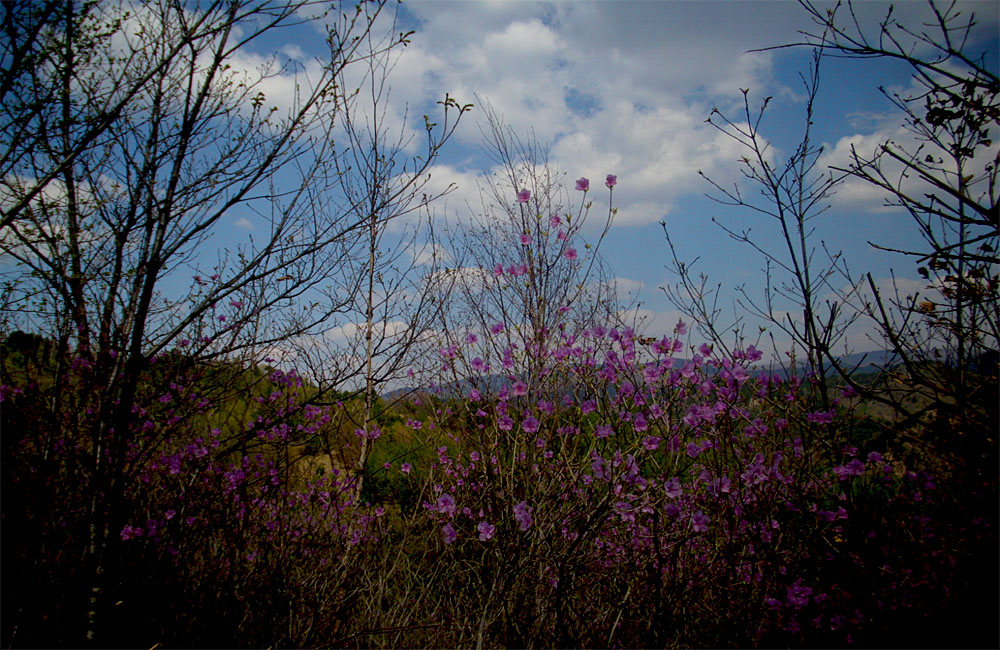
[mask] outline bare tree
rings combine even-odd
[[[749,90],[743,90],[744,109],[740,121],[734,121],[715,108],[709,118],[710,124],[742,145],[749,153],[741,159],[743,176],[757,192],[746,194],[737,183],[731,188],[723,186],[700,173],[717,191],[710,197],[722,204],[744,208],[767,219],[777,229],[779,246],[771,249],[753,235],[751,228],[734,229],[713,219],[731,238],[756,250],[763,257],[766,283],[761,297],[753,296],[740,287],[737,310],[757,317],[784,333],[796,349],[805,355],[811,375],[815,378],[822,405],[829,406],[828,384],[831,354],[857,316],[843,313],[839,300],[823,300],[823,293],[837,293],[840,289],[830,282],[848,273],[840,252],[830,252],[824,242],[816,243],[814,221],[826,211],[842,175],[816,169],[824,149],[811,139],[815,103],[818,95],[822,52],[816,49],[808,76],[802,76],[806,97],[802,135],[794,151],[783,161],[774,160],[772,147],[761,129],[770,97],[765,98],[757,111],[750,109]],[[677,287],[668,287],[667,294],[673,304],[689,314],[711,340],[728,350],[725,336],[728,329],[741,330],[742,316],[726,329],[719,325],[721,310],[717,304],[719,289],[710,287],[706,278],[693,279],[691,265],[679,261],[665,224],[664,231],[672,253],[673,271],[679,280]]]
[[[2,130],[8,145],[0,159],[0,252],[4,259],[4,334],[18,327],[56,340],[55,368],[43,418],[53,430],[79,444],[85,456],[70,459],[74,476],[87,494],[87,568],[92,588],[87,638],[100,639],[106,585],[114,585],[117,534],[123,523],[123,496],[159,441],[136,435],[135,409],[143,375],[163,353],[179,349],[193,361],[260,362],[280,343],[321,333],[335,315],[352,310],[360,288],[349,273],[358,246],[395,216],[419,194],[421,168],[409,168],[409,181],[389,172],[398,149],[380,149],[378,169],[347,169],[343,156],[366,156],[357,147],[380,146],[360,139],[338,148],[342,118],[357,99],[341,83],[356,66],[371,66],[406,40],[406,34],[376,35],[384,3],[371,2],[317,16],[312,2],[210,2],[191,8],[178,3],[10,3],[3,6]],[[294,27],[309,31],[325,24],[327,55],[303,65],[277,55],[262,59],[251,50],[261,38]],[[435,129],[428,120],[425,160],[433,160],[451,128]],[[231,236],[238,222],[252,229],[242,244]],[[136,442],[149,446],[137,461],[126,452]],[[370,197],[366,193],[388,178],[392,183]],[[266,91],[273,86],[288,88],[282,97]],[[461,108],[446,98],[445,109]]]
[[[365,97],[357,105],[339,113],[349,146],[344,156],[336,159],[338,174],[352,206],[352,219],[364,225],[363,250],[352,257],[358,261],[353,281],[358,287],[354,311],[363,316],[363,326],[357,329],[353,349],[364,353],[351,356],[361,362],[356,374],[363,378],[364,407],[359,429],[364,432],[354,466],[356,474],[356,497],[361,494],[372,445],[378,434],[376,404],[380,389],[401,376],[412,360],[411,349],[423,340],[440,313],[441,302],[434,303],[431,280],[437,267],[418,264],[416,252],[420,245],[420,213],[433,201],[453,190],[452,186],[437,194],[424,192],[437,154],[472,104],[461,105],[448,95],[439,103],[443,109],[443,121],[440,125],[423,116],[427,139],[423,155],[404,158],[413,136],[407,136],[405,115],[394,117],[400,120],[398,133],[391,132],[394,116],[388,114],[390,87],[387,81],[397,59],[395,53],[381,43],[369,42],[369,50],[378,54],[369,58],[362,87]],[[387,231],[392,225],[397,230],[390,235]],[[397,33],[395,21],[390,33]],[[400,223],[407,216],[411,217],[406,224]]]
[[[817,31],[805,32],[802,43],[837,57],[898,60],[911,67],[913,82],[912,90],[900,92],[879,88],[899,114],[912,142],[885,141],[874,152],[852,150],[851,162],[839,171],[884,191],[887,205],[904,209],[926,245],[920,249],[904,249],[892,242],[872,242],[873,246],[897,253],[913,261],[928,284],[925,295],[884,296],[869,273],[866,278],[872,297],[863,310],[876,323],[903,370],[903,382],[922,398],[893,401],[893,407],[911,417],[930,411],[951,419],[958,434],[979,439],[978,431],[996,429],[996,352],[1000,336],[1000,276],[997,272],[1000,225],[997,202],[1000,149],[996,145],[1000,115],[1000,81],[985,52],[975,54],[976,16],[962,14],[957,3],[928,3],[931,20],[918,28],[900,23],[891,6],[875,29],[866,29],[850,1],[825,11],[804,0],[802,4],[817,25]]]

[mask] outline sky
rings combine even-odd
[[[754,246],[778,252],[782,243],[775,222],[742,208],[720,205],[705,194],[719,195],[702,175],[755,198],[757,190],[742,178],[740,159],[750,151],[705,121],[715,109],[735,122],[743,122],[744,89],[754,112],[765,97],[772,97],[759,127],[777,163],[795,149],[804,128],[806,95],[802,77],[808,74],[811,52],[808,48],[763,49],[801,41],[800,31],[815,28],[808,13],[795,1],[651,1],[408,0],[387,4],[375,31],[413,32],[406,47],[395,49],[386,108],[390,121],[413,139],[406,155],[419,155],[425,114],[435,118],[445,95],[473,105],[432,168],[428,191],[452,189],[432,210],[446,224],[470,220],[479,202],[479,184],[494,163],[483,153],[486,104],[516,133],[532,136],[548,150],[550,164],[565,176],[569,197],[578,203],[574,180],[590,178],[594,220],[607,210],[606,174],[618,176],[612,200],[618,215],[600,251],[615,277],[622,300],[637,308],[649,336],[668,333],[681,315],[662,289],[675,283],[664,228],[669,234],[679,258],[720,288],[723,325],[746,311],[735,303],[739,287],[758,300],[765,289],[764,261],[751,245],[731,239],[720,225],[735,231],[749,230]],[[825,147],[816,169],[846,165],[852,144],[865,154],[886,140],[913,142],[902,128],[902,115],[877,88],[905,93],[912,88],[911,70],[896,61],[823,58],[812,130],[813,142]],[[873,248],[869,242],[901,248],[922,246],[908,215],[883,205],[885,198],[862,183],[849,181],[831,198],[829,210],[812,222],[818,262],[824,248],[840,253],[856,277],[869,272],[885,288],[893,275],[904,292],[926,291],[911,260]],[[265,83],[269,103],[290,102],[295,83],[319,70],[326,47],[320,22],[277,31],[252,43],[240,62],[250,70],[276,54],[301,76],[277,75]],[[963,14],[974,13],[980,19],[967,51],[977,56],[983,52],[996,70],[1000,13],[997,2],[972,0],[955,5]],[[918,29],[932,15],[927,3],[900,2],[893,13],[901,23]],[[872,35],[890,4],[873,1],[857,4],[859,23]],[[884,347],[862,327],[852,331],[848,343],[853,352]],[[247,217],[233,213],[233,231],[252,235]],[[585,239],[599,234],[596,228],[582,232]]]
[[[773,97],[760,128],[779,161],[797,144],[803,128],[806,95],[801,76],[809,71],[809,49],[756,50],[799,41],[798,31],[813,28],[809,14],[795,2],[773,1],[713,2],[567,2],[414,0],[402,3],[398,29],[414,31],[408,46],[400,52],[390,79],[395,116],[408,109],[410,129],[418,133],[422,119],[446,93],[464,103],[489,104],[505,124],[547,146],[551,164],[565,174],[569,185],[578,177],[591,178],[595,212],[608,201],[602,180],[609,173],[619,177],[614,196],[617,219],[601,251],[617,279],[622,297],[635,299],[652,334],[668,331],[679,316],[661,289],[677,280],[668,272],[669,252],[662,228],[667,228],[681,258],[722,288],[722,306],[731,310],[738,286],[759,298],[763,290],[763,259],[753,248],[730,238],[712,219],[734,230],[750,229],[755,244],[771,250],[780,245],[776,224],[745,209],[725,207],[707,197],[714,189],[698,172],[727,187],[741,181],[739,160],[748,150],[705,122],[714,108],[740,122],[745,88],[754,110],[767,95]],[[878,86],[904,90],[912,86],[908,68],[886,60],[848,60],[825,57],[822,62],[813,138],[825,148],[819,167],[846,163],[852,142],[863,152],[890,138],[902,139],[900,112],[878,91]],[[906,214],[883,207],[884,197],[859,182],[848,182],[832,198],[829,211],[813,222],[815,243],[840,252],[855,275],[870,272],[885,287],[892,272],[906,291],[923,289],[912,262],[871,247],[870,242],[894,246],[920,245]],[[463,122],[432,171],[432,188],[456,187],[434,211],[444,219],[470,218],[469,205],[478,205],[477,181],[492,165],[482,152],[485,113],[479,105]],[[987,49],[996,65],[997,4],[969,1],[958,8],[980,16],[979,40],[968,49],[977,54]],[[905,1],[895,11],[902,23],[917,26],[931,15],[925,4]],[[889,4],[869,1],[858,6],[862,24],[872,29]],[[880,347],[857,329],[849,341],[853,350]]]

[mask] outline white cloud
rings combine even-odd
[[[636,307],[620,313],[619,318],[627,324],[632,325],[639,334],[658,338],[672,334],[679,321],[683,321],[690,326],[690,319],[686,318],[680,311],[671,309],[659,311],[641,307]]]
[[[621,277],[616,277],[611,280],[611,283],[619,295],[628,294],[636,294],[646,286],[642,281]]]
[[[739,96],[738,88],[771,84],[772,53],[747,53],[747,45],[767,46],[805,24],[803,15],[789,6],[761,5],[748,14],[743,4],[715,3],[711,30],[704,29],[705,10],[690,3],[482,3],[418,2],[406,6],[420,22],[411,44],[401,55],[393,82],[399,97],[421,98],[426,106],[446,91],[464,101],[473,101],[473,94],[489,101],[496,113],[521,135],[530,129],[543,145],[551,145],[551,163],[573,178],[590,177],[595,190],[589,198],[604,201],[601,179],[610,172],[619,175],[619,224],[646,224],[663,218],[681,196],[707,189],[697,175],[699,168],[726,182],[740,145],[703,123],[713,105]],[[481,145],[484,113],[476,109],[457,132],[459,143]],[[465,177],[462,191],[474,206],[477,193]],[[455,174],[481,172],[455,165]],[[452,199],[451,208],[465,207]]]

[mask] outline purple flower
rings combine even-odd
[[[469,390],[469,400],[473,402],[479,402],[481,399],[481,392],[477,389],[474,388]]]
[[[122,530],[120,535],[122,540],[128,540],[134,537],[143,536],[143,529],[140,527],[125,526]]]
[[[801,579],[798,579],[793,585],[787,588],[787,600],[789,604],[799,608],[806,606],[809,602],[809,597],[812,593],[812,588],[801,585]]]
[[[513,510],[515,519],[518,523],[521,531],[527,531],[533,525],[533,519],[531,514],[533,510],[525,501],[522,501],[513,506]]]
[[[578,256],[577,252],[575,248],[567,248],[563,254],[566,260],[572,261],[576,260]]]
[[[504,271],[502,264],[498,263],[494,266],[494,267],[493,271],[494,275],[498,277],[503,275]]]
[[[369,431],[364,430],[366,429],[359,428],[354,431],[355,435],[360,438],[374,440],[380,437],[382,433],[379,427],[375,426],[374,428]]]
[[[500,430],[509,431],[513,428],[513,420],[507,415],[503,415],[498,421],[497,425]]]
[[[645,449],[649,451],[655,451],[659,446],[661,439],[660,437],[651,436],[647,436],[643,439],[642,443]]]
[[[664,485],[665,493],[667,497],[673,499],[681,496],[683,491],[680,480],[675,477],[668,480]]]
[[[401,465],[400,470],[400,472],[404,474],[409,474],[412,470],[412,466],[409,462],[405,462]]]
[[[457,538],[457,534],[451,523],[446,523],[442,528],[443,539],[445,544],[450,544],[454,542]]]
[[[517,201],[523,204],[527,203],[530,199],[531,195],[530,191],[526,189],[523,189],[517,193]]]
[[[692,515],[691,519],[692,527],[695,532],[703,532],[707,531],[709,518],[701,510]]]
[[[600,457],[596,457],[593,461],[591,466],[595,478],[603,480],[609,479],[609,475],[606,461]]]
[[[530,245],[531,241],[530,236],[527,234],[522,234],[520,237],[520,241],[521,245],[526,246]]]
[[[608,174],[606,177],[606,181],[605,183],[608,188],[611,189],[617,184],[617,175]]]
[[[834,467],[832,471],[840,480],[844,480],[850,476],[859,476],[863,474],[865,470],[865,466],[863,462],[855,458],[845,465]]]
[[[549,219],[549,223],[551,228],[558,228],[561,224],[561,218],[557,215],[552,215]]]
[[[581,178],[576,181],[576,190],[586,192],[589,190],[589,180],[586,178]]]
[[[527,394],[528,388],[525,382],[521,381],[516,381],[513,386],[513,395],[518,396],[522,396]]]
[[[834,418],[834,413],[831,409],[830,411],[819,411],[806,414],[806,420],[811,423],[820,424],[829,424],[833,422]]]
[[[454,516],[456,509],[455,501],[451,494],[445,493],[439,497],[436,506],[438,511],[451,517]]]
[[[539,427],[539,423],[538,419],[532,416],[529,416],[522,421],[522,426],[523,430],[527,433],[533,433],[538,431]]]
[[[495,335],[500,333],[504,331],[505,327],[503,323],[497,323],[492,325],[490,329],[491,333]]]
[[[479,532],[479,539],[482,541],[487,541],[493,538],[495,531],[495,526],[484,520],[477,525],[477,529]]]
[[[585,415],[593,412],[596,408],[596,401],[593,399],[589,399],[584,401],[581,405],[581,413]]]
[[[633,423],[634,430],[637,432],[645,432],[648,428],[648,423],[645,417],[642,413],[637,413],[634,418]]]
[[[613,433],[612,427],[608,425],[597,425],[595,432],[595,438],[606,438],[612,435]]]

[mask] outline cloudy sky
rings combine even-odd
[[[677,320],[660,287],[674,282],[666,268],[668,251],[660,222],[669,230],[680,256],[723,287],[723,304],[731,303],[738,285],[759,296],[763,286],[762,259],[752,248],[729,238],[712,220],[738,230],[750,229],[755,243],[770,250],[779,244],[775,224],[746,210],[727,208],[704,197],[713,190],[697,171],[728,187],[740,180],[739,159],[749,152],[705,122],[714,107],[740,122],[744,88],[755,108],[766,95],[774,97],[760,127],[779,161],[797,144],[804,122],[805,94],[800,76],[808,71],[810,53],[805,48],[751,51],[798,41],[798,30],[813,28],[808,14],[794,1],[707,2],[568,2],[410,0],[401,6],[399,29],[414,30],[410,45],[401,51],[390,79],[395,115],[409,111],[410,128],[420,130],[422,118],[446,92],[463,103],[489,103],[505,122],[521,134],[530,131],[549,148],[551,162],[571,180],[590,177],[595,211],[608,199],[602,181],[607,173],[619,176],[613,199],[619,215],[602,251],[623,289],[633,291],[656,334]],[[898,111],[877,91],[878,86],[905,90],[911,83],[907,68],[880,60],[861,60],[823,59],[813,138],[827,148],[820,165],[843,164],[852,143],[867,152],[888,138],[905,138]],[[833,200],[830,211],[815,221],[815,241],[843,254],[856,275],[871,271],[881,281],[893,270],[909,287],[919,287],[913,263],[872,248],[867,241],[903,246],[918,241],[904,214],[882,208],[882,197],[859,184],[846,184]],[[491,166],[481,152],[484,111],[476,109],[467,117],[432,173],[436,188],[455,182],[457,188],[436,211],[450,219],[464,219],[477,201],[476,179]],[[966,2],[959,7],[982,18],[969,51],[978,55],[987,47],[996,66],[997,6],[992,2]],[[931,15],[925,4],[904,1],[895,11],[900,21],[917,29]],[[889,4],[870,1],[859,6],[861,23],[872,30]]]

